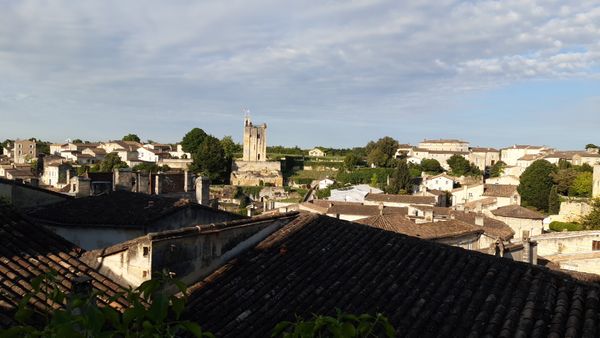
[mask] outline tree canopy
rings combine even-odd
[[[372,141],[367,144],[366,148],[367,156],[367,160],[369,164],[373,164],[378,167],[391,167],[395,165],[395,155],[399,145],[398,141],[397,141],[391,137],[387,136],[382,138],[375,142]]]
[[[187,152],[192,154],[196,153],[202,143],[207,136],[207,135],[202,129],[198,128],[194,128],[188,132],[183,138],[181,142],[182,148],[184,152]]]
[[[227,159],[232,159],[236,153],[241,153],[243,150],[241,145],[234,142],[231,136],[224,136],[220,141],[225,155]]]
[[[122,138],[123,141],[130,141],[137,142],[141,142],[140,138],[135,134],[131,134],[131,133]]]
[[[99,170],[102,172],[112,172],[114,168],[115,169],[123,168],[127,168],[129,166],[124,162],[123,162],[117,153],[110,153],[106,155],[106,156],[99,166]]]
[[[444,170],[440,163],[435,159],[423,159],[420,164],[421,170],[429,174],[439,174],[443,172],[444,172]]]
[[[600,229],[600,198],[596,198],[591,201],[591,205],[592,209],[589,214],[581,218],[581,223],[586,230],[596,230]]]
[[[452,175],[457,176],[474,176],[481,175],[481,170],[462,156],[455,154],[448,159],[447,162],[451,169]]]
[[[160,166],[155,163],[151,163],[145,162],[146,163],[141,163],[137,165],[135,165],[132,169],[135,171],[139,171],[147,173],[155,173],[160,171],[165,172],[169,171],[170,167],[167,165]]]
[[[551,175],[557,172],[557,167],[546,160],[537,160],[530,165],[523,173],[520,178],[520,183],[518,190],[521,196],[523,204],[526,206],[532,206],[540,210],[548,211],[548,207],[550,191],[554,183]]]
[[[557,186],[553,185],[550,191],[548,199],[548,210],[550,214],[554,214],[555,215],[559,213],[560,209],[560,199],[559,195],[557,191]]]
[[[589,143],[591,144],[587,144],[585,147],[586,150],[594,148],[596,149],[600,148],[597,145],[593,144]]]
[[[386,188],[386,192],[392,194],[405,194],[411,192],[411,177],[407,163],[403,160],[399,161],[396,168],[393,172],[390,178],[390,184]]]
[[[206,135],[203,141],[192,155],[193,161],[189,168],[194,172],[200,173],[209,177],[213,181],[223,181],[227,169],[226,167],[228,162],[225,157],[225,153],[219,139],[211,135]]]
[[[361,157],[354,153],[355,152],[350,152],[345,156],[344,161],[344,167],[348,170],[352,170],[356,168],[362,161]]]
[[[500,177],[504,171],[506,167],[506,163],[504,163],[503,161],[499,161],[490,167],[490,177]]]
[[[580,172],[575,178],[569,190],[569,195],[576,197],[591,197],[593,188],[593,174],[588,172]]]

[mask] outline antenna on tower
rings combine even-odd
[[[243,108],[244,116],[244,122],[245,126],[247,126],[251,125],[250,116],[250,110],[247,108]]]

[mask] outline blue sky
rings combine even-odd
[[[402,142],[414,143],[424,138],[458,137],[470,141],[473,145],[503,147],[515,143],[544,144],[566,149],[577,149],[588,143],[600,143],[600,1],[409,1],[360,0],[296,1],[267,0],[253,1],[45,1],[0,1],[0,139],[36,137],[56,142],[75,137],[90,140],[114,139],[133,131],[145,139],[176,143],[190,128],[199,127],[216,136],[232,135],[237,141],[241,138],[244,107],[250,109],[253,120],[269,124],[269,144],[345,147],[361,145],[388,134]]]

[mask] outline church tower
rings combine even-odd
[[[243,155],[243,161],[250,162],[263,161],[267,161],[266,152],[267,143],[266,138],[266,132],[267,126],[264,124],[257,126],[253,125],[248,115],[246,115],[244,121]]]

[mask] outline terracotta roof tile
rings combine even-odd
[[[406,195],[384,194],[369,194],[365,197],[365,201],[380,202],[400,203],[419,204],[429,204],[433,205],[437,203],[436,197],[432,196],[424,196]]]
[[[59,285],[63,292],[69,292],[72,288],[72,281],[75,277],[84,276],[90,277],[93,289],[106,291],[112,295],[126,290],[102,275],[95,272],[87,265],[80,260],[79,256],[82,250],[73,244],[45,229],[27,222],[14,212],[5,207],[0,207],[0,328],[11,324],[5,320],[12,318],[12,314],[23,296],[33,291],[31,283],[33,278],[52,269],[58,273]],[[45,311],[49,309],[42,300],[44,295],[38,294],[31,299],[30,303],[37,311]],[[126,306],[127,302],[123,299],[118,299],[113,305],[120,308]],[[57,304],[48,305],[53,308],[63,306]]]
[[[544,215],[532,210],[523,207],[518,205],[510,205],[508,206],[501,207],[491,211],[493,215],[498,216],[516,218],[535,219],[540,220],[545,218]]]
[[[512,197],[517,191],[518,187],[514,185],[492,184],[485,184],[483,196],[500,197]]]

